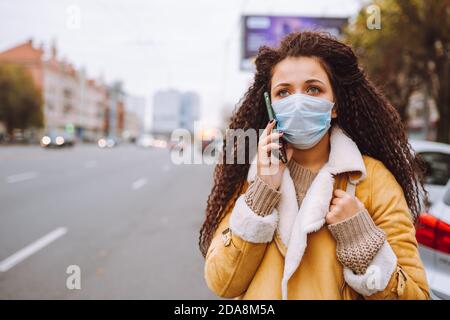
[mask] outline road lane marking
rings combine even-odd
[[[35,253],[67,233],[67,228],[63,227],[60,227],[51,232],[32,243],[20,250],[4,260],[0,262],[0,272],[5,272],[7,271],[19,263]]]
[[[142,187],[147,184],[147,179],[143,178],[142,178],[138,180],[134,182],[133,181],[132,188],[134,190],[136,190]]]
[[[15,183],[24,181],[29,180],[35,178],[38,174],[37,172],[31,171],[30,172],[26,172],[9,176],[6,178],[6,182],[9,183]]]

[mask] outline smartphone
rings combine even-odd
[[[265,92],[264,93],[264,98],[268,114],[269,120],[270,121],[274,120],[275,119],[275,115],[270,101],[270,97],[267,91]],[[282,145],[282,146],[279,150],[279,158],[283,163],[287,163],[287,158],[285,148],[285,142],[282,137],[281,141]],[[278,130],[274,128],[273,131],[277,132]]]

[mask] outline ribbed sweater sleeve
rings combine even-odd
[[[258,176],[256,176],[255,181],[251,182],[246,192],[244,197],[245,201],[251,210],[257,214],[261,216],[265,216],[270,214],[279,201],[281,197],[281,192],[274,189],[267,184]]]
[[[371,262],[382,246],[386,239],[385,232],[376,226],[366,209],[364,209],[355,215],[345,220],[338,223],[329,225],[328,228],[336,240],[337,244],[337,255],[339,260],[342,264],[350,269],[356,274],[364,274]]]

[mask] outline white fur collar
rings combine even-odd
[[[300,209],[298,207],[294,184],[287,167],[284,172],[282,182],[280,187],[281,197],[278,207],[279,217],[278,230],[282,241],[287,248],[282,285],[282,291],[283,299],[287,299],[287,283],[299,265],[307,245],[307,234],[318,230],[325,224],[325,217],[328,212],[330,202],[332,197],[334,182],[334,175],[340,174],[346,172],[361,172],[361,176],[352,182],[357,183],[365,178],[366,174],[366,170],[362,156],[357,146],[353,140],[344,133],[342,129],[335,125],[331,128],[329,161],[322,167],[313,181],[302,202]],[[253,181],[256,174],[256,156],[250,167],[247,178],[248,182]]]

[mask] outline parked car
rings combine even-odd
[[[428,213],[423,213],[419,218],[416,228],[416,235],[419,245],[419,250],[426,272],[430,288],[431,295],[433,299],[450,299],[450,180],[448,180],[442,196],[430,209]]]
[[[179,141],[169,140],[167,144],[170,151],[181,151],[181,152],[185,151],[188,147],[189,146],[186,142],[182,141]]]
[[[103,137],[99,139],[97,143],[100,148],[111,148],[116,147],[119,143],[119,139],[113,136],[109,136],[107,137]]]
[[[152,135],[148,134],[142,134],[136,141],[136,145],[143,148],[148,148],[153,146],[154,138]]]
[[[425,183],[425,187],[429,194],[429,200],[431,205],[442,198],[447,181],[450,179],[450,145],[436,142],[412,140],[410,143],[416,153],[419,154],[426,164]]]
[[[153,147],[160,148],[166,148],[167,146],[167,141],[161,138],[157,139],[155,139],[152,144]]]
[[[49,148],[54,147],[58,148],[63,147],[69,146],[70,147],[74,146],[75,142],[75,136],[66,132],[51,131],[43,136],[40,141],[41,146],[45,148]]]

